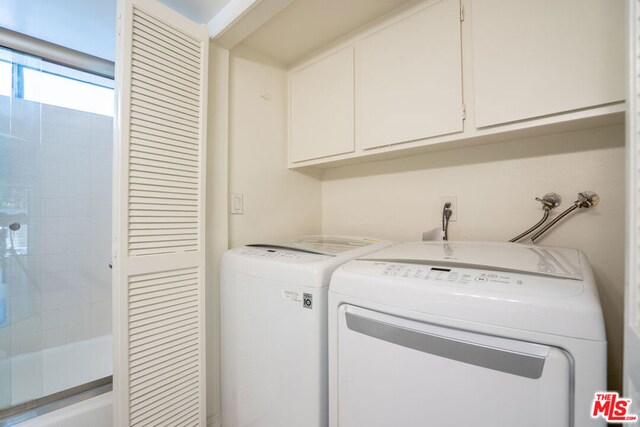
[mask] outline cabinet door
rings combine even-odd
[[[483,127],[589,107],[623,100],[625,84],[624,2],[607,0],[474,0],[471,5],[471,23],[473,38],[473,73],[475,100],[476,127]]]
[[[357,69],[359,88],[357,98],[359,139],[365,149],[463,131],[461,64],[460,13],[459,0],[445,0],[433,4],[413,15],[364,39],[357,47],[358,65]]]
[[[290,161],[296,162],[351,152],[354,150],[354,69],[353,48],[347,48],[310,65],[292,74],[290,78]]]

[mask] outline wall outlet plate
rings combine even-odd
[[[452,203],[450,209],[452,210],[452,214],[449,220],[449,222],[456,222],[457,220],[458,207],[457,202],[457,197],[455,196],[443,196],[441,197],[441,201],[440,208],[443,209],[446,202]]]

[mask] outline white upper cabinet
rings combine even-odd
[[[444,0],[428,3],[427,7],[408,17],[363,39],[356,47],[357,73],[356,109],[357,137],[363,149],[384,146],[463,131],[463,115],[460,10],[459,0]]]
[[[354,55],[353,48],[349,47],[313,63],[290,75],[290,161],[295,162],[354,152]]]
[[[312,166],[328,167],[355,162],[357,158],[382,159],[452,147],[528,137],[562,131],[621,123],[625,117],[625,2],[617,0],[422,0],[406,2],[390,13],[333,42],[312,57],[294,65],[290,72],[290,144],[289,167],[294,168]],[[301,7],[310,2],[323,0],[298,0]],[[282,24],[278,31],[285,31],[287,26]],[[287,35],[294,37],[296,33],[292,29]]]
[[[472,21],[473,81],[475,100],[475,126],[484,127],[592,107],[623,100],[625,96],[624,19],[625,2],[614,0],[474,0],[470,3]]]

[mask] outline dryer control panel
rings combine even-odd
[[[584,286],[583,282],[579,280],[551,277],[520,272],[472,267],[450,266],[425,263],[419,264],[411,262],[359,259],[345,264],[337,270],[343,270],[358,275],[380,278],[400,286],[401,283],[408,286],[423,285],[425,289],[429,288],[446,292],[451,292],[458,295],[467,294],[471,296],[492,295],[496,292],[503,293],[509,293],[515,296],[541,296],[559,298],[580,294],[583,290]]]
[[[523,279],[514,277],[508,273],[502,272],[473,272],[468,269],[463,269],[436,267],[391,263],[375,263],[384,265],[381,275],[386,276],[421,279],[438,282],[454,284],[485,283],[491,283],[507,285],[523,285]]]

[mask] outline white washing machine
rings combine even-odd
[[[330,427],[434,427],[457,426],[579,427],[603,425],[604,421],[591,419],[590,412],[595,391],[606,390],[606,342],[602,312],[593,276],[587,258],[578,250],[524,245],[512,243],[418,242],[397,245],[343,265],[333,274],[329,294],[329,347]]]
[[[293,241],[277,244],[248,246],[229,250],[223,255],[221,265],[221,334],[222,414],[224,427],[326,427],[328,423],[327,352],[327,291],[331,275],[336,268],[350,260],[390,246],[391,243],[368,238],[357,238],[333,236],[307,236]]]

